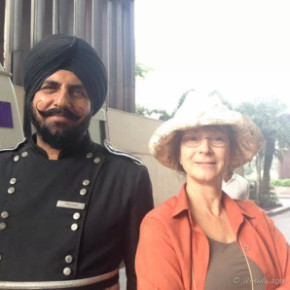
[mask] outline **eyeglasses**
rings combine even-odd
[[[195,148],[200,146],[203,140],[203,139],[207,139],[209,143],[210,146],[215,147],[225,147],[227,143],[227,139],[224,137],[219,136],[215,137],[199,137],[195,136],[185,135],[184,137],[183,135],[182,141],[181,141],[184,146],[192,148]]]

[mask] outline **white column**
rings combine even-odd
[[[134,2],[126,0],[111,0],[110,19],[110,63],[109,67],[110,77],[110,84],[111,90],[109,96],[109,106],[118,109],[130,112],[135,112],[135,55],[134,32]]]
[[[124,30],[123,34],[124,42],[124,107],[123,105],[124,111],[135,112],[135,47],[134,24],[134,1],[127,1],[123,7],[123,24]]]
[[[123,101],[124,97],[123,86],[123,75],[124,77],[123,68],[123,22],[122,15],[123,17],[122,4],[118,1],[112,1],[110,7],[110,32],[109,30],[110,38],[110,54],[109,59],[110,63],[109,65],[110,83],[109,106],[118,109],[123,110]]]
[[[85,10],[86,1],[82,0],[75,0],[74,3],[74,35],[75,35],[83,39],[86,39],[86,8]]]
[[[53,11],[52,16],[53,14],[52,21],[52,32],[53,34],[62,33],[68,33],[68,19],[70,11],[70,4],[68,0],[53,0]]]
[[[32,46],[44,38],[44,30],[45,20],[46,18],[44,17],[46,12],[45,11],[45,1],[47,0],[31,0],[31,46]]]

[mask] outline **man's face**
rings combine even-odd
[[[41,137],[43,141],[55,148],[63,148],[82,137],[89,125],[91,108],[91,103],[85,88],[79,78],[72,72],[64,70],[59,70],[48,77],[43,83],[40,89],[35,94],[32,104],[32,108],[33,116],[32,121],[37,130],[37,134]]]

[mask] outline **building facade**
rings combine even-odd
[[[65,33],[77,36],[84,39],[94,47],[106,66],[109,78],[109,90],[107,98],[107,104],[109,107],[129,112],[135,112],[135,53],[134,30],[134,0],[0,0],[0,61],[6,70],[12,73],[12,78],[14,85],[23,86],[23,74],[24,60],[30,48],[36,43],[42,39],[52,34],[61,33]]]
[[[283,155],[283,159],[279,162],[278,173],[279,180],[280,179],[290,179],[290,152],[285,152]]]

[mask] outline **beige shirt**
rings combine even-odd
[[[232,177],[227,182],[223,180],[222,185],[222,190],[233,199],[249,199],[250,191],[250,185],[248,180],[241,176],[235,173],[233,173]]]

